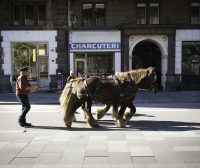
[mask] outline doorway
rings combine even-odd
[[[150,41],[143,41],[139,43],[134,47],[132,54],[132,69],[146,68],[151,67],[155,67],[157,75],[157,81],[159,89],[162,90],[161,81],[161,54],[162,56],[160,48],[154,43]]]
[[[85,74],[86,70],[86,63],[85,59],[75,59],[75,72],[76,76],[82,76],[80,75]]]

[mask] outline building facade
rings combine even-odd
[[[0,56],[0,86],[2,91],[11,89],[15,82],[18,67],[24,65],[28,65],[32,68],[29,73],[29,78],[33,84],[43,87],[57,88],[57,71],[62,72],[65,78],[68,74],[68,72],[71,68],[77,75],[84,73],[91,75],[101,75],[107,73],[113,73],[152,66],[156,68],[158,78],[157,81],[160,89],[167,90],[200,90],[200,0],[175,0],[127,0],[123,1],[117,0],[57,0],[39,0],[35,1],[27,0],[2,0],[0,6]]]
[[[120,52],[121,56],[120,60],[121,64],[121,71],[125,71],[140,68],[145,68],[152,66],[156,68],[158,77],[157,81],[160,89],[169,90],[200,90],[200,44],[200,0],[195,1],[189,0],[184,1],[180,0],[175,1],[171,0],[150,0],[128,0],[124,1],[116,0],[107,1],[103,0],[96,1],[88,0],[74,0],[69,3],[70,9],[70,23],[71,31],[81,32],[88,31],[95,33],[97,30],[102,32],[113,30],[120,31],[121,37]],[[88,35],[86,34],[82,38],[84,43],[91,42],[86,40]],[[93,38],[93,43],[98,43],[98,39]],[[111,39],[111,36],[107,35],[107,39]],[[74,39],[72,35],[72,42]],[[116,57],[114,61],[119,58]],[[117,71],[113,69],[115,73]]]
[[[29,66],[29,73],[28,78],[31,84],[39,86],[41,88],[57,88],[57,71],[62,71],[65,77],[68,72],[68,34],[67,25],[68,19],[68,2],[64,0],[2,0],[0,3],[0,79],[0,92],[7,92],[15,90],[15,82],[16,78],[19,74],[20,67]]]

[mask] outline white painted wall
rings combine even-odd
[[[162,72],[161,80],[161,84],[165,90],[165,84],[167,79],[166,75],[167,71],[168,59],[168,37],[165,35],[148,35],[144,36],[137,35],[139,36],[130,36],[129,39],[129,67],[131,70],[132,64],[132,53],[135,46],[139,43],[146,40],[151,41],[156,44],[160,48],[162,56],[161,57],[161,74]]]
[[[175,74],[181,74],[182,72],[182,42],[185,41],[200,41],[200,29],[196,30],[192,29],[187,29],[189,30],[176,30],[176,36],[175,53]]]
[[[3,68],[5,75],[11,75],[12,77],[12,62],[11,43],[14,42],[47,42],[49,47],[48,50],[49,48],[48,54],[49,52],[49,75],[55,75],[56,73],[57,66],[56,61],[57,55],[56,51],[57,43],[56,41],[57,31],[50,31],[44,30],[46,31],[1,31],[1,34],[3,38],[2,45],[4,53],[4,61]],[[12,84],[12,79],[11,82]]]

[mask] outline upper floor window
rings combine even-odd
[[[150,24],[159,24],[159,3],[150,3]]]
[[[138,3],[137,6],[137,24],[146,24],[146,4],[144,3]]]
[[[192,3],[191,6],[191,24],[200,24],[200,3]]]
[[[45,25],[46,23],[46,4],[44,3],[14,3],[13,6],[13,24],[16,25]]]
[[[153,24],[159,24],[159,3],[152,3],[148,4],[144,3],[137,3],[137,24],[148,24],[146,23]]]
[[[82,6],[82,20],[83,26],[105,26],[105,15],[106,17],[105,10],[105,4],[103,3],[84,3]]]

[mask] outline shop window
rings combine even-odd
[[[146,4],[144,3],[138,3],[137,6],[137,24],[146,24]]]
[[[191,24],[200,24],[200,3],[192,3],[191,6]]]
[[[150,3],[150,24],[159,24],[159,3]]]
[[[198,42],[183,42],[182,45],[182,74],[185,75],[200,75],[200,41]]]
[[[84,3],[82,6],[82,22],[83,26],[105,26],[105,18],[106,14],[105,16],[106,11],[105,10],[105,4],[101,3]]]
[[[22,67],[27,66],[29,67],[28,78],[30,80],[35,81],[39,79],[37,78],[41,78],[41,72],[46,75],[47,74],[48,76],[48,62],[47,44],[45,43],[25,42],[15,42],[17,43],[12,43],[12,67],[13,81],[15,81],[17,76],[19,75],[19,71],[18,70]]]
[[[75,71],[77,74],[78,75],[84,73],[89,75],[90,76],[91,76],[95,75],[100,76],[104,74],[113,74],[114,70],[114,58],[113,53],[89,53],[79,54],[77,53],[75,57]]]
[[[14,3],[13,6],[13,24],[16,25],[25,25],[29,26],[34,25],[45,25],[46,23],[46,4],[44,3]]]

